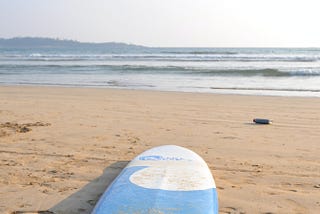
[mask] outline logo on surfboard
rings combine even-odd
[[[145,156],[139,157],[139,160],[148,161],[176,161],[187,160],[180,157],[166,157],[157,155],[153,155],[151,156]]]

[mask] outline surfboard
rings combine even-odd
[[[129,163],[107,189],[101,197],[93,210],[93,214],[133,213],[146,214],[158,214],[163,213],[178,214],[218,214],[218,200],[215,182],[211,173],[206,163],[199,155],[188,149],[179,146],[171,145],[165,146],[155,147],[140,154]]]

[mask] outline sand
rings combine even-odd
[[[0,86],[0,213],[20,213],[46,211],[42,213],[89,213],[104,190],[132,158],[145,150],[159,145],[174,144],[186,147],[198,153],[208,164],[216,181],[219,199],[220,213],[320,213],[320,98],[303,98],[227,95],[126,90],[78,88],[44,87]],[[273,119],[274,125],[254,125],[251,120],[256,117]]]

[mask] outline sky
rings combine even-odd
[[[121,42],[158,47],[320,47],[320,0],[314,0],[0,0],[0,38],[8,38],[22,36],[47,37],[76,40],[86,42]]]

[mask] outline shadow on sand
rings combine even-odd
[[[47,214],[51,213],[56,214],[86,214],[91,213],[94,207],[98,200],[105,190],[122,170],[129,162],[127,161],[119,161],[112,164],[105,169],[103,174],[99,177],[95,179],[78,191],[54,206],[47,211],[40,212],[40,213]]]

